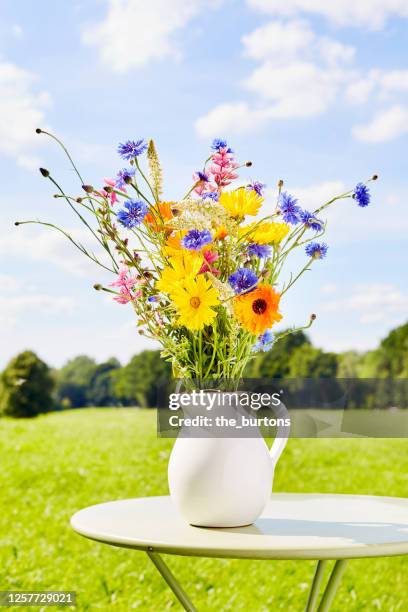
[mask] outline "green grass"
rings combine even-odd
[[[32,420],[0,420],[0,480],[1,502],[0,525],[0,590],[39,589],[77,590],[79,610],[139,610],[155,612],[170,609],[180,609],[173,596],[143,553],[115,548],[89,541],[75,534],[69,527],[70,516],[78,509],[92,504],[120,498],[168,494],[166,471],[172,440],[156,439],[155,413],[147,411],[94,409],[52,414]],[[278,465],[274,487],[274,491],[348,493],[408,496],[408,460],[406,440],[305,439],[290,441]],[[223,610],[264,612],[274,610],[295,612],[304,608],[314,567],[313,562],[219,560],[176,557],[165,557],[200,611]],[[334,612],[380,610],[388,612],[406,609],[408,558],[402,557],[350,561],[333,606]]]

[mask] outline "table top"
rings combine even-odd
[[[265,559],[340,559],[408,554],[408,499],[400,498],[348,495],[274,493],[263,514],[253,525],[235,528],[204,528],[189,526],[178,513],[169,497],[151,497],[109,502],[89,507],[78,512],[71,518],[71,525],[76,532],[91,539],[117,546],[164,553],[207,557]]]

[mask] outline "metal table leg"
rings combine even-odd
[[[185,592],[167,565],[159,554],[152,551],[146,551],[148,556],[173,592],[183,607],[188,612],[197,612],[197,610],[194,606]]]
[[[198,612],[172,572],[159,554],[152,551],[146,551],[148,556],[179,601],[183,607],[188,612]],[[328,581],[318,608],[318,612],[328,612],[334,598],[347,564],[348,560],[337,560],[334,566]],[[314,612],[315,610],[324,571],[327,564],[327,560],[319,560],[315,572],[305,612]]]
[[[316,605],[323,576],[324,570],[327,564],[327,560],[319,560],[317,564],[315,572],[306,607],[305,612],[314,612]]]
[[[336,561],[328,582],[322,597],[318,610],[318,612],[326,612],[329,610],[346,567],[348,560],[344,559],[342,560],[338,560]]]

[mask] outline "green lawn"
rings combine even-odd
[[[1,499],[0,528],[0,590],[37,589],[77,590],[78,610],[139,610],[158,612],[168,609],[180,609],[173,596],[143,553],[115,548],[89,541],[73,533],[69,526],[69,518],[77,509],[96,503],[121,498],[167,494],[166,470],[172,440],[157,439],[154,412],[130,410],[91,409],[52,414],[31,420],[0,420],[0,483]],[[408,457],[406,440],[306,439],[290,440],[276,471],[274,490],[296,492],[328,492],[408,496]],[[258,612],[276,610],[295,612],[304,608],[314,567],[312,562],[278,562],[171,558],[167,559],[200,611],[241,610]],[[350,561],[333,606],[333,611],[382,610],[389,612],[408,609],[408,557]]]

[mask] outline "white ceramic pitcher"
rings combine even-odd
[[[168,466],[168,478],[171,497],[174,503],[186,521],[192,525],[207,527],[236,527],[252,524],[261,514],[271,494],[275,466],[287,442],[290,427],[283,425],[277,427],[277,435],[270,450],[257,428],[252,428],[251,437],[228,437],[209,436],[202,428],[193,428],[183,427],[173,447]],[[183,406],[183,412],[186,417],[193,417],[199,414],[209,414],[214,418],[217,410],[226,415],[225,405],[222,409],[217,407],[209,413],[203,407]],[[290,418],[285,407],[282,403],[270,415],[281,420]]]

